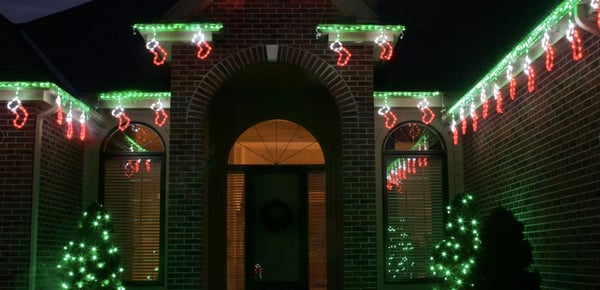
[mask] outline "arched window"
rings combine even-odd
[[[407,122],[399,125],[390,132],[384,141],[383,156],[383,175],[384,234],[385,266],[385,279],[386,283],[413,282],[430,278],[429,263],[429,258],[435,245],[442,240],[443,230],[443,219],[444,205],[446,201],[445,186],[445,171],[446,165],[445,148],[439,135],[431,128],[419,122]]]
[[[123,281],[130,282],[159,283],[163,250],[161,239],[164,186],[164,163],[165,147],[157,132],[147,125],[136,123],[132,123],[126,130],[122,131],[115,129],[106,140],[102,149],[102,170],[103,174],[102,187],[102,203],[112,215],[115,228],[114,241],[119,246],[124,270]]]

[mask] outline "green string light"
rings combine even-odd
[[[337,33],[352,32],[376,32],[385,31],[400,32],[400,33],[405,31],[405,26],[401,25],[386,25],[364,24],[317,24],[317,29],[323,33],[329,33],[333,32]]]
[[[23,89],[34,89],[49,90],[54,91],[55,94],[61,98],[61,106],[68,104],[70,104],[80,108],[81,111],[86,112],[90,111],[92,109],[78,99],[74,97],[64,90],[55,84],[51,82],[0,82],[0,89],[8,89],[12,90]]]
[[[565,0],[559,5],[534,29],[519,43],[489,72],[472,88],[462,97],[458,100],[456,104],[449,109],[448,113],[452,115],[456,114],[461,107],[463,107],[472,100],[475,99],[480,90],[503,77],[508,67],[520,57],[526,54],[532,46],[537,45],[544,35],[544,33],[559,23],[563,18],[571,13],[581,1],[579,0]]]
[[[223,27],[222,23],[148,23],[146,24],[134,24],[132,27],[140,32],[157,32],[155,33],[164,32],[179,32],[184,31],[188,32],[207,31],[216,32],[222,29]]]
[[[131,90],[126,91],[116,91],[99,94],[99,99],[104,101],[117,100],[138,100],[159,99],[171,99],[171,92],[147,92]]]
[[[406,97],[420,99],[427,97],[437,97],[442,96],[442,93],[438,91],[427,92],[425,91],[411,91],[413,92],[405,91],[406,92],[400,91],[375,91],[377,92],[373,92],[373,97],[376,99],[384,99],[397,97]]]

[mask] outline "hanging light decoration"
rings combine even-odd
[[[486,93],[486,89],[482,87],[480,95],[480,100],[482,104],[482,115],[484,119],[486,119],[488,115],[489,108],[489,104],[488,99]]]
[[[66,117],[67,128],[66,135],[67,139],[71,139],[73,135],[73,125],[72,111],[70,108],[69,111]]]
[[[335,41],[330,44],[330,49],[337,53],[338,56],[337,61],[337,65],[341,67],[346,66],[348,63],[352,55],[349,51],[349,50],[344,47],[340,40],[338,34],[338,36]]]
[[[513,67],[512,65],[508,65],[507,68],[506,75],[509,82],[509,95],[512,101],[513,100],[514,100],[516,96],[516,79],[513,73]]]
[[[112,110],[112,116],[118,119],[118,126],[119,130],[123,131],[128,127],[130,123],[130,119],[125,112],[125,111],[121,105],[120,104]]]
[[[201,31],[197,32],[199,33],[194,34],[194,35],[191,41],[198,49],[196,54],[197,58],[203,60],[207,58],[210,54],[212,50],[212,46],[205,40],[205,34]]]
[[[163,65],[166,61],[168,55],[165,49],[161,46],[160,42],[156,39],[156,32],[154,28],[153,30],[153,36],[151,40],[146,43],[146,47],[153,56],[153,61],[154,65],[159,66]]]
[[[527,86],[528,92],[532,93],[535,89],[535,71],[532,65],[531,59],[527,56],[526,57],[525,62],[523,70],[527,77]]]
[[[591,0],[591,6],[595,11],[597,15],[596,18],[596,23],[599,30],[600,28],[600,0]]]
[[[424,99],[420,102],[419,102],[417,106],[422,113],[422,122],[428,125],[432,123],[435,117],[434,113],[429,106],[429,101],[428,103],[427,99]]]
[[[550,38],[548,33],[546,32],[543,37],[542,40],[542,46],[545,52],[545,60],[546,70],[550,72],[553,68],[554,64],[555,52],[553,46],[550,42]]]
[[[151,108],[155,113],[155,117],[154,122],[157,126],[161,127],[165,124],[168,117],[167,113],[166,113],[164,108],[163,105],[159,99],[157,102],[152,104]]]
[[[82,111],[80,115],[79,121],[80,123],[80,130],[79,139],[82,141],[84,141],[86,137],[87,132],[86,117],[84,112]]]
[[[496,103],[496,111],[498,114],[502,114],[503,112],[503,96],[501,91],[498,85],[496,84],[494,84],[494,90],[493,92]]]
[[[55,102],[57,106],[57,117],[56,122],[58,125],[62,125],[63,123],[63,113],[62,109],[61,98],[59,94],[56,98]]]
[[[473,132],[476,132],[478,128],[478,123],[479,117],[476,110],[476,106],[474,101],[472,101],[470,107],[470,114],[472,121],[472,128]]]
[[[375,37],[375,42],[380,48],[380,59],[388,61],[392,59],[393,53],[393,47],[387,36],[382,32],[381,33],[376,39]]]
[[[467,120],[465,116],[464,106],[463,108],[462,105],[459,112],[459,116],[461,123],[461,127],[462,135],[466,135],[467,131]]]
[[[571,44],[572,56],[572,57],[574,61],[578,61],[582,59],[583,57],[583,53],[582,40],[577,29],[575,27],[574,23],[570,20],[569,19],[568,27],[566,35],[566,37]]]
[[[452,118],[451,129],[453,139],[453,143],[454,145],[458,145],[459,137],[459,135],[457,127],[456,120]]]
[[[18,129],[19,129],[23,128],[27,121],[29,116],[28,112],[21,102],[19,98],[19,89],[17,88],[15,95],[15,96],[11,101],[7,103],[7,107],[15,116],[13,120],[13,126]]]
[[[385,121],[384,125],[386,129],[390,129],[393,128],[397,121],[397,117],[396,116],[391,110],[387,103],[387,99],[386,99],[383,106],[378,110],[378,114],[384,117]]]

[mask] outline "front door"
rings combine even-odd
[[[246,290],[307,290],[307,268],[308,263],[307,252],[307,177],[306,168],[293,166],[270,166],[268,167],[249,167],[246,173],[246,187],[247,191],[246,202]]]

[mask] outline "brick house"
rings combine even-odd
[[[543,289],[592,289],[600,284],[599,246],[600,234],[600,86],[600,35],[592,8],[566,0],[541,24],[556,28],[549,41],[555,52],[552,71],[546,68],[539,30],[534,31],[449,109],[442,108],[442,92],[377,92],[374,87],[373,65],[380,60],[380,49],[373,40],[383,36],[395,45],[404,27],[381,23],[364,2],[356,0],[310,1],[180,1],[156,8],[154,14],[118,18],[136,30],[128,40],[99,37],[99,43],[71,44],[83,50],[115,49],[114,40],[120,41],[134,53],[110,54],[108,59],[95,59],[91,64],[110,62],[115,68],[108,84],[99,67],[85,66],[87,54],[67,55],[61,45],[77,33],[114,35],[102,25],[66,32],[60,29],[86,21],[76,18],[93,15],[98,3],[81,6],[67,15],[16,28],[4,21],[0,31],[10,43],[1,48],[0,125],[1,202],[0,289],[57,289],[55,267],[84,207],[98,199],[113,213],[124,264],[128,289],[430,289],[441,282],[430,274],[427,262],[434,245],[442,239],[445,207],[458,192],[472,193],[483,215],[500,205],[510,209],[525,226],[525,236],[533,247],[534,268],[540,272]],[[575,11],[583,58],[579,59],[565,36],[571,11]],[[521,63],[527,54],[536,73],[534,86],[529,90]],[[482,113],[484,100],[490,104],[489,117],[480,117],[477,129],[468,111],[472,103]],[[505,71],[512,65],[517,86],[513,100]],[[65,121],[58,125],[58,107],[65,113],[72,112],[74,131]],[[352,55],[345,65],[345,52],[330,49],[338,39]],[[501,114],[494,110],[499,98],[493,84],[505,95]],[[454,145],[454,132],[460,132],[461,114],[468,126]],[[426,98],[436,117],[430,121],[421,101]],[[81,115],[88,133],[80,141]],[[48,31],[56,32],[48,42]]]

